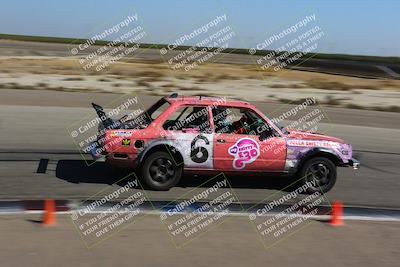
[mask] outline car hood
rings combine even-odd
[[[343,143],[345,142],[341,139],[334,137],[321,134],[308,132],[295,130],[287,129],[288,133],[289,132],[286,136],[292,139],[307,140],[329,141],[339,143]]]

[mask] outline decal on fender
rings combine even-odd
[[[126,147],[130,146],[131,142],[131,140],[129,139],[122,139],[122,141],[121,145]]]
[[[336,149],[340,148],[340,146],[337,142],[329,141],[309,140],[300,140],[292,139],[287,141],[287,145],[289,146],[306,147],[320,147]]]
[[[251,163],[255,161],[259,156],[260,155],[260,151],[258,143],[252,139],[248,138],[242,138],[237,141],[233,146],[229,147],[228,152],[230,155],[234,156],[233,167],[233,168],[238,169],[243,169],[246,165]]]

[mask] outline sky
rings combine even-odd
[[[319,39],[315,52],[386,56],[400,56],[400,0],[330,0],[274,0],[256,0],[252,1],[240,0],[171,0],[167,1],[143,0],[139,1],[127,0],[63,0],[1,0],[0,19],[0,33],[13,34],[77,38],[89,38],[120,22],[129,15],[137,14],[139,19],[135,23],[141,26],[147,34],[141,41],[148,43],[170,43],[182,36],[190,33],[219,16],[226,14],[227,19],[217,27],[229,26],[235,34],[228,42],[228,47],[239,48],[253,48],[270,37],[294,25],[308,16],[315,14],[315,20],[301,30],[304,31],[316,26],[323,32],[323,37]],[[208,35],[204,34],[186,41],[185,45],[193,45]],[[300,31],[279,40],[283,44],[298,37]],[[269,47],[275,49],[279,41]]]

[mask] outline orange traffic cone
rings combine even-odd
[[[46,226],[51,226],[55,225],[56,220],[55,217],[55,201],[53,200],[46,199],[44,204],[44,208],[43,225]]]
[[[332,206],[332,210],[331,215],[330,225],[335,226],[340,226],[344,225],[343,218],[343,206],[342,202],[338,201],[334,201]]]

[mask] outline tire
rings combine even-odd
[[[151,154],[145,159],[141,168],[140,169],[140,177],[146,186],[153,190],[162,191],[168,190],[176,185],[180,181],[182,174],[182,165],[177,166],[172,156],[168,152],[160,151]]]
[[[308,181],[316,185],[314,186],[309,186],[306,191],[309,195],[316,192],[325,193],[331,190],[336,183],[337,173],[335,164],[329,159],[324,157],[316,157],[308,160],[302,167],[300,173],[302,180],[302,184],[306,185]]]

